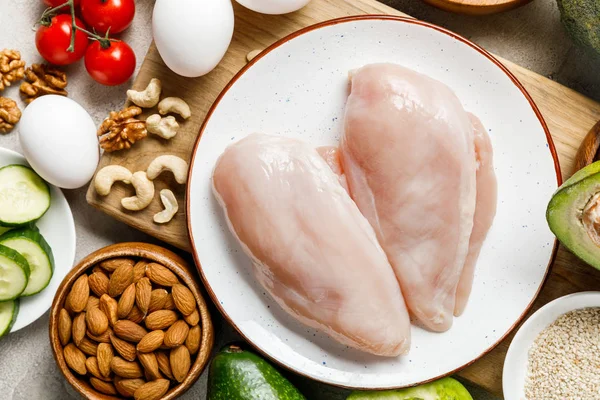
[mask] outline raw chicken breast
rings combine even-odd
[[[477,165],[476,180],[476,204],[473,229],[471,234],[468,254],[457,289],[454,316],[460,316],[464,311],[471,292],[476,263],[483,243],[492,224],[496,213],[497,199],[497,183],[493,165],[493,151],[490,139],[482,123],[476,116],[469,114],[472,122]]]
[[[351,90],[346,107],[344,134],[341,141],[342,163],[352,198],[374,228],[380,243],[394,269],[411,314],[426,327],[435,331],[445,331],[452,326],[457,285],[467,256],[474,215],[476,190],[475,174],[476,170],[472,127],[468,116],[455,94],[445,84],[401,66],[392,64],[372,64],[351,73]]]
[[[338,177],[340,183],[347,192],[348,190],[347,182],[346,180],[341,162],[340,153],[339,148],[335,146],[322,146],[317,148],[317,151],[321,156],[327,163],[331,169]]]
[[[372,228],[360,212],[329,166],[314,148],[298,140],[259,134],[253,134],[228,147],[218,161],[213,174],[213,191],[224,210],[230,229],[252,261],[254,274],[257,280],[282,308],[304,324],[319,329],[343,344],[377,355],[396,356],[408,352],[410,345],[410,321],[399,286],[385,254],[378,243]]]

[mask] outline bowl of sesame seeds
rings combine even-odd
[[[565,296],[548,303],[537,311],[521,326],[510,345],[503,368],[503,392],[505,400],[535,400],[600,399],[600,292],[582,292]]]

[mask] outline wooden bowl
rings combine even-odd
[[[121,398],[98,393],[88,382],[86,378],[75,376],[66,364],[63,353],[63,347],[58,336],[58,319],[60,310],[64,307],[64,303],[72,285],[78,277],[99,262],[112,258],[123,257],[144,258],[163,265],[169,269],[179,277],[182,282],[186,284],[195,297],[200,315],[200,321],[202,334],[200,348],[185,380],[169,390],[162,400],[175,399],[191,387],[197,380],[207,364],[213,346],[214,332],[208,309],[189,265],[180,257],[174,253],[159,246],[143,243],[130,242],[117,244],[100,249],[89,255],[79,262],[63,280],[56,293],[51,310],[49,328],[49,335],[53,354],[61,372],[74,389],[87,399],[96,400],[116,400]]]
[[[600,159],[600,121],[593,126],[584,138],[575,156],[575,163],[573,173],[578,171],[588,165]]]
[[[501,12],[516,8],[530,2],[532,0],[423,0],[426,2],[434,6],[444,10],[463,14],[474,15],[483,15]]]

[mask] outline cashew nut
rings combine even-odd
[[[257,49],[249,52],[246,57],[247,61],[247,62],[251,62],[254,58],[262,52],[262,50],[258,49]]]
[[[146,127],[147,131],[151,133],[161,137],[165,139],[169,139],[175,136],[179,127],[179,125],[176,120],[174,116],[168,116],[163,118],[158,114],[154,114],[146,119]]]
[[[189,106],[183,99],[176,97],[167,97],[162,100],[158,105],[158,110],[161,115],[164,115],[170,113],[175,113],[180,115],[184,119],[188,119],[191,115],[191,111]]]
[[[164,170],[170,170],[173,174],[178,184],[185,184],[187,180],[188,163],[179,157],[172,155],[163,155],[157,157],[151,162],[146,171],[148,179],[152,180],[159,176]]]
[[[136,191],[136,195],[131,197],[123,198],[121,201],[123,208],[133,211],[138,211],[143,209],[151,203],[154,197],[155,188],[153,182],[147,178],[146,172],[142,171],[138,171],[133,174],[131,182]]]
[[[102,196],[107,196],[110,192],[114,182],[119,181],[129,184],[131,183],[132,175],[131,171],[124,167],[119,165],[110,165],[101,169],[96,175],[94,182],[95,189],[98,194]]]
[[[153,219],[155,223],[162,224],[169,222],[176,214],[178,210],[178,205],[177,200],[174,194],[171,190],[167,189],[160,190],[160,197],[162,202],[164,206],[164,210],[154,215]]]
[[[152,78],[144,91],[127,90],[127,98],[135,104],[141,107],[146,108],[151,108],[157,105],[160,99],[161,87],[161,83],[160,79]]]

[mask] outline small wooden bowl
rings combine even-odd
[[[447,11],[470,15],[481,15],[492,14],[509,10],[521,6],[530,2],[532,0],[423,0],[426,2],[434,6]]]
[[[63,280],[55,295],[51,310],[49,328],[49,335],[53,354],[61,372],[74,389],[87,399],[96,400],[117,400],[121,398],[100,393],[93,389],[86,379],[74,375],[66,364],[63,353],[63,348],[58,336],[58,319],[60,310],[64,307],[64,303],[72,285],[78,277],[98,263],[108,259],[123,257],[143,258],[164,265],[179,277],[188,287],[195,297],[199,310],[202,335],[200,348],[185,380],[168,391],[162,400],[175,399],[189,389],[197,380],[207,364],[213,346],[214,332],[208,309],[187,262],[173,252],[158,246],[144,243],[129,242],[112,245],[98,250],[81,260]]]
[[[593,126],[584,138],[579,148],[575,157],[575,163],[573,173],[600,159],[600,121]]]

